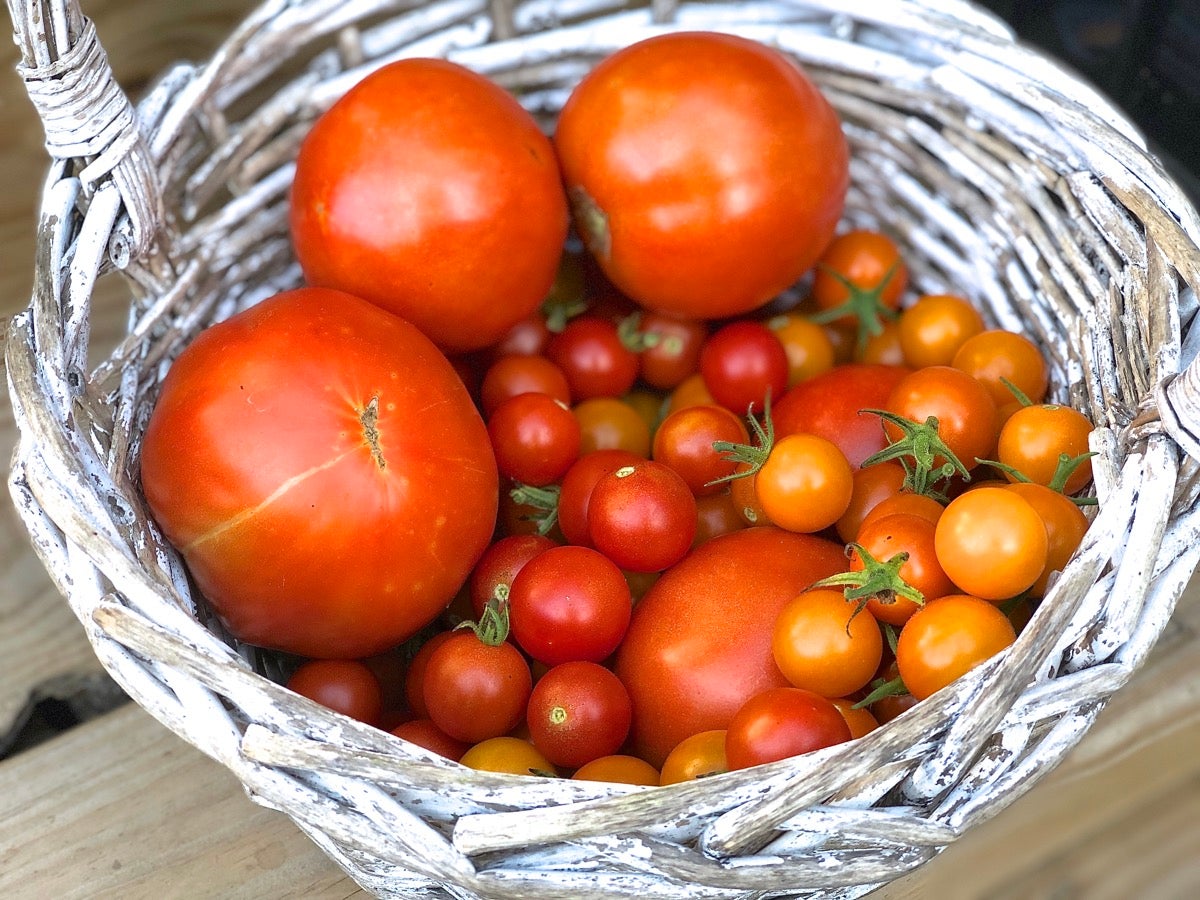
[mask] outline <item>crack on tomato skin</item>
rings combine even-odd
[[[253,518],[280,498],[297,485],[307,479],[337,465],[343,460],[359,451],[355,448],[346,451],[325,462],[289,478],[283,482],[269,495],[255,506],[240,512],[190,541],[180,549],[185,554],[202,544],[217,538],[226,532]]]
[[[381,436],[378,429],[379,409],[379,401],[377,396],[372,398],[360,414],[360,422],[362,426],[364,440],[370,448],[372,459],[380,471],[385,471],[387,467],[387,462],[382,452],[380,441]]]

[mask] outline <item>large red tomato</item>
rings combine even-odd
[[[485,427],[455,371],[435,346],[412,325],[356,297],[327,289],[308,288],[277,295],[201,333],[169,370],[144,436],[140,473],[149,506],[168,538],[181,552],[202,591],[234,635],[251,643],[314,657],[364,657],[394,646],[434,618],[456,592],[487,545],[494,528],[499,480]]]
[[[680,741],[702,731],[725,728],[735,712],[751,696],[771,687],[788,685],[773,659],[772,634],[779,613],[795,595],[816,581],[847,568],[843,546],[815,536],[791,533],[767,525],[738,531],[710,539],[661,576],[634,609],[632,621],[617,654],[615,671],[628,688],[634,709],[631,739],[635,752],[657,767]]]
[[[848,151],[837,114],[799,66],[776,50],[730,34],[689,32],[661,35],[636,43],[607,57],[580,82],[560,112],[555,139],[577,226],[605,273],[624,293],[653,310],[696,318],[718,318],[753,310],[796,281],[813,263],[831,239],[842,211],[848,182]]]
[[[297,257],[309,283],[352,292],[410,320],[447,351],[471,350],[495,342],[543,301],[554,282],[568,225],[567,206],[552,145],[533,119],[512,96],[484,77],[445,60],[409,59],[392,63],[363,79],[317,121],[301,146],[291,196],[291,229]]]

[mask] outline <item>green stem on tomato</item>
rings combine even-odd
[[[753,475],[759,471],[771,453],[775,442],[774,426],[771,411],[771,395],[769,387],[764,397],[764,411],[762,424],[753,414],[753,403],[747,410],[746,420],[755,439],[753,445],[726,441],[714,441],[712,446],[722,459],[744,467],[735,472],[708,482],[706,486],[718,484]]]
[[[882,302],[882,296],[899,267],[899,261],[892,264],[877,285],[871,288],[862,288],[839,272],[824,266],[820,266],[821,271],[842,285],[847,291],[847,299],[837,306],[811,315],[810,319],[818,324],[828,324],[844,317],[852,318],[856,322],[857,334],[857,347],[860,353],[871,338],[879,335],[884,331],[883,319],[896,319],[898,313]]]
[[[509,495],[515,503],[533,508],[534,513],[523,518],[537,523],[537,533],[542,536],[549,534],[557,523],[559,491],[558,486],[537,487],[518,483],[510,490]]]
[[[470,629],[480,641],[489,646],[499,646],[507,639],[510,628],[508,604],[493,597],[487,601],[478,622],[467,620],[458,624],[455,629]]]
[[[867,457],[862,463],[862,467],[896,459],[905,467],[906,475],[904,487],[914,493],[927,495],[944,502],[946,495],[935,487],[936,482],[948,479],[957,473],[969,481],[970,472],[940,437],[938,417],[928,416],[924,423],[918,423],[886,410],[868,408],[859,411],[876,415],[900,429],[902,436],[883,449]]]
[[[859,544],[851,542],[847,549],[858,555],[864,567],[858,571],[841,572],[818,581],[809,588],[842,587],[847,600],[856,602],[855,616],[862,610],[872,598],[886,605],[894,604],[899,598],[907,599],[919,606],[924,605],[925,597],[921,591],[907,583],[900,574],[900,570],[909,558],[908,552],[900,552],[885,560],[880,560]]]
[[[872,691],[866,697],[852,705],[855,710],[867,707],[887,697],[904,695],[910,693],[899,675],[890,680],[878,679],[872,683]]]
[[[1073,457],[1065,453],[1059,455],[1055,471],[1046,487],[1058,493],[1065,494],[1065,486],[1070,477],[1078,467],[1095,455],[1095,452],[1089,452]],[[1022,483],[1033,483],[1032,479],[1015,467],[998,461],[977,458],[976,463],[993,468],[1008,476],[1014,481]],[[1096,497],[1079,497],[1068,495],[1066,497],[1078,506],[1093,506],[1098,504]]]

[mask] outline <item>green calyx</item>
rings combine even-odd
[[[510,628],[510,622],[507,602],[494,597],[488,600],[478,622],[470,621],[465,621],[456,626],[454,630],[463,629],[470,629],[480,641],[489,646],[499,646],[507,639]]]
[[[887,411],[876,409],[865,409],[860,411],[873,414],[894,425],[902,432],[902,436],[863,461],[862,466],[893,460],[900,461],[906,472],[904,487],[912,492],[927,495],[944,502],[947,496],[937,488],[937,482],[948,479],[957,473],[969,481],[971,473],[939,436],[939,420],[934,416],[929,416],[924,423],[918,423]]]
[[[885,319],[894,320],[899,314],[883,302],[882,296],[895,275],[899,266],[898,260],[887,271],[874,287],[864,289],[840,273],[824,266],[819,267],[822,272],[842,285],[847,290],[847,299],[837,306],[814,314],[808,317],[818,324],[828,324],[843,318],[852,318],[856,325],[858,351],[862,351],[871,337],[877,336],[883,332]]]
[[[731,474],[713,480],[707,485],[713,485],[753,475],[759,471],[770,455],[775,443],[774,425],[771,414],[771,398],[769,388],[764,399],[764,412],[762,424],[753,414],[753,403],[747,411],[746,420],[750,431],[754,437],[754,444],[745,444],[727,441],[714,441],[712,446],[723,460],[745,467]]]
[[[510,490],[509,495],[516,504],[532,508],[533,512],[523,518],[537,523],[537,533],[542,536],[549,534],[557,523],[559,491],[558,486],[537,487],[523,484],[517,484]]]
[[[1074,457],[1064,453],[1059,456],[1054,473],[1046,487],[1056,492],[1065,494],[1065,485],[1077,468],[1097,454],[1093,452],[1088,452]],[[991,467],[1007,475],[1017,482],[1026,483],[1033,483],[1031,479],[1018,469],[1010,465],[998,461],[975,458],[978,464]],[[1098,502],[1095,497],[1077,497],[1068,495],[1068,498],[1078,506],[1095,506]]]
[[[900,570],[909,558],[908,552],[900,552],[885,560],[880,560],[859,544],[851,542],[847,548],[859,557],[863,565],[862,570],[837,573],[817,582],[809,588],[843,588],[846,599],[856,603],[855,616],[861,611],[872,598],[886,605],[892,604],[902,597],[920,606],[924,605],[925,599],[921,591],[908,584],[900,574]]]

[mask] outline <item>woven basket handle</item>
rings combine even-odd
[[[45,129],[45,146],[52,159],[71,167],[86,189],[94,187],[104,177],[112,178],[123,200],[127,219],[115,229],[109,244],[110,257],[121,268],[147,252],[162,220],[161,192],[148,149],[140,131],[135,108],[116,81],[92,22],[83,15],[77,0],[7,0],[22,61],[17,69]]]

